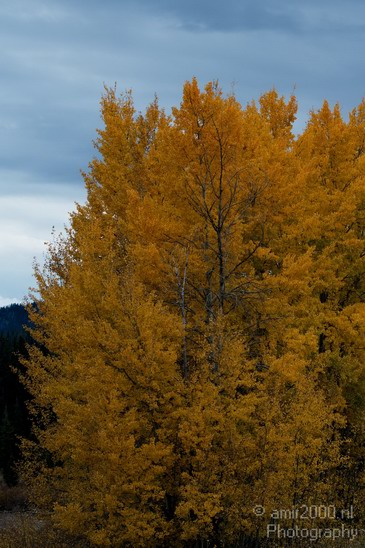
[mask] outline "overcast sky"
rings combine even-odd
[[[144,109],[156,93],[165,109],[179,103],[183,82],[195,75],[201,84],[218,78],[224,90],[230,91],[233,84],[238,99],[244,104],[275,86],[280,93],[288,96],[295,90],[300,106],[297,129],[303,128],[308,110],[319,108],[325,97],[333,104],[339,100],[344,114],[359,104],[365,92],[365,2],[358,0],[224,0],[7,0],[0,0],[0,306],[23,298],[32,284],[33,256],[42,261],[44,242],[50,239],[53,225],[59,232],[68,220],[67,212],[73,209],[75,201],[82,202],[85,198],[80,169],[86,169],[94,154],[92,142],[100,125],[99,102],[105,84],[112,85],[116,82],[120,91],[132,87],[137,108]]]

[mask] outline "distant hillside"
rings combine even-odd
[[[18,436],[29,436],[30,428],[26,403],[29,397],[16,372],[25,372],[19,357],[27,355],[26,344],[27,338],[23,326],[29,323],[28,315],[24,307],[18,304],[12,305],[0,308],[0,475],[9,486],[17,483],[17,474],[14,464],[20,459],[19,442]],[[0,499],[0,511],[4,508]]]
[[[23,326],[29,323],[27,312],[23,306],[19,304],[12,304],[5,307],[0,308],[0,335],[20,335],[24,334],[24,330]]]

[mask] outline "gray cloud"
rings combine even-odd
[[[182,1],[158,0],[151,2],[147,0],[127,0],[121,5],[136,6],[153,14],[159,13],[176,17],[180,25],[193,31],[207,31],[214,30],[228,32],[247,30],[271,30],[289,32],[308,32],[317,30],[334,32],[333,24],[340,28],[364,29],[364,24],[360,14],[364,14],[364,7],[361,0],[350,0],[345,4],[340,0],[308,0],[304,2],[300,0],[227,0],[223,2],[208,0],[186,0]]]
[[[53,227],[56,233],[60,232],[68,222],[68,213],[74,209],[75,201],[83,202],[85,197],[84,190],[68,184],[48,185],[40,184],[28,179],[29,175],[21,172],[0,170],[0,181],[9,181],[6,185],[0,183],[0,256],[0,306],[5,303],[4,299],[21,300],[26,293],[29,286],[33,285],[32,274],[32,265],[35,257],[39,263],[43,262],[46,247],[45,243],[51,240]]]

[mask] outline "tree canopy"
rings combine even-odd
[[[131,92],[117,96],[115,89],[107,89],[100,103],[104,127],[98,131],[97,153],[84,176],[89,197],[71,216],[71,228],[50,246],[46,266],[36,271],[37,293],[31,297],[38,305],[30,310],[35,341],[27,365],[27,386],[32,395],[34,442],[24,442],[25,474],[37,504],[49,508],[56,524],[98,546],[197,546],[237,546],[246,538],[266,535],[265,521],[251,511],[257,503],[270,510],[323,502],[343,507],[356,503],[360,520],[364,497],[365,311],[365,102],[344,121],[337,105],[332,110],[326,101],[318,112],[312,112],[305,130],[297,138],[292,131],[297,109],[295,96],[285,100],[274,89],[243,108],[233,95],[225,96],[217,83],[210,83],[202,90],[195,79],[185,84],[181,104],[168,116],[155,100],[142,115],[135,111]]]

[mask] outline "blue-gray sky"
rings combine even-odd
[[[319,108],[325,97],[332,103],[340,102],[344,114],[359,104],[365,94],[365,3],[359,0],[224,0],[26,0],[2,1],[0,7],[0,306],[23,298],[32,283],[32,264],[34,255],[41,262],[45,241],[50,240],[52,227],[61,230],[76,202],[86,199],[79,170],[86,168],[93,155],[92,141],[100,124],[99,103],[104,83],[111,86],[116,82],[120,90],[133,88],[137,109],[144,109],[156,91],[161,105],[168,109],[179,102],[183,82],[195,75],[202,84],[218,78],[224,90],[230,91],[233,84],[238,99],[244,104],[275,86],[280,93],[288,96],[295,90],[300,106],[297,129],[303,128],[308,110]]]

